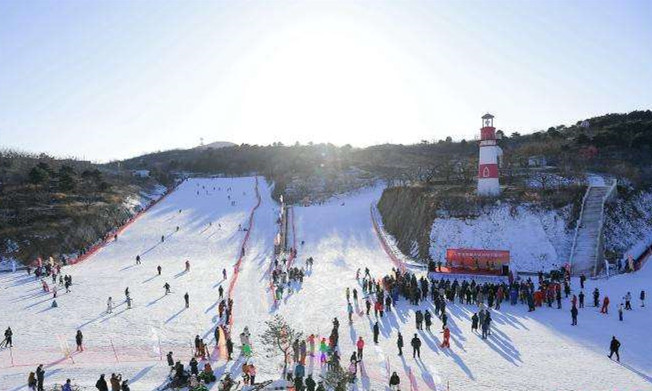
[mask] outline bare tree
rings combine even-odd
[[[266,321],[267,328],[262,335],[262,340],[266,348],[271,355],[276,355],[279,351],[284,357],[284,364],[283,375],[285,379],[287,372],[287,366],[289,359],[293,340],[302,338],[302,332],[296,330],[291,327],[283,317],[279,315],[275,315],[273,319]]]

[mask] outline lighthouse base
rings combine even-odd
[[[478,180],[477,191],[478,195],[483,196],[499,196],[500,192],[499,178],[483,178]]]

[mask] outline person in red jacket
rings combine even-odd
[[[374,308],[377,315],[379,313],[381,318],[382,316],[383,318],[383,305],[381,301],[376,301],[375,304],[375,308]]]
[[[443,341],[441,345],[442,348],[450,348],[450,331],[448,327],[446,326],[443,331],[444,337]]]
[[[362,360],[363,354],[364,344],[365,344],[361,336],[360,336],[356,344],[357,348],[357,358],[358,360]]]
[[[605,296],[604,298],[602,307],[600,312],[606,314],[608,314],[608,306],[610,301],[609,300],[608,296]]]

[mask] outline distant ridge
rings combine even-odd
[[[237,144],[230,142],[218,141],[209,144],[203,145],[193,148],[192,149],[200,150],[211,149],[216,149],[228,147],[236,146]]]

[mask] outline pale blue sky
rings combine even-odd
[[[0,0],[0,146],[105,161],[157,150],[194,147],[202,136],[207,142],[219,140],[263,144],[279,141],[286,143],[314,141],[361,146],[386,142],[407,143],[451,137],[469,139],[478,133],[481,115],[488,111],[496,115],[496,126],[507,131],[531,131],[600,114],[652,108],[652,1],[446,1],[284,2],[136,1],[62,1]]]

